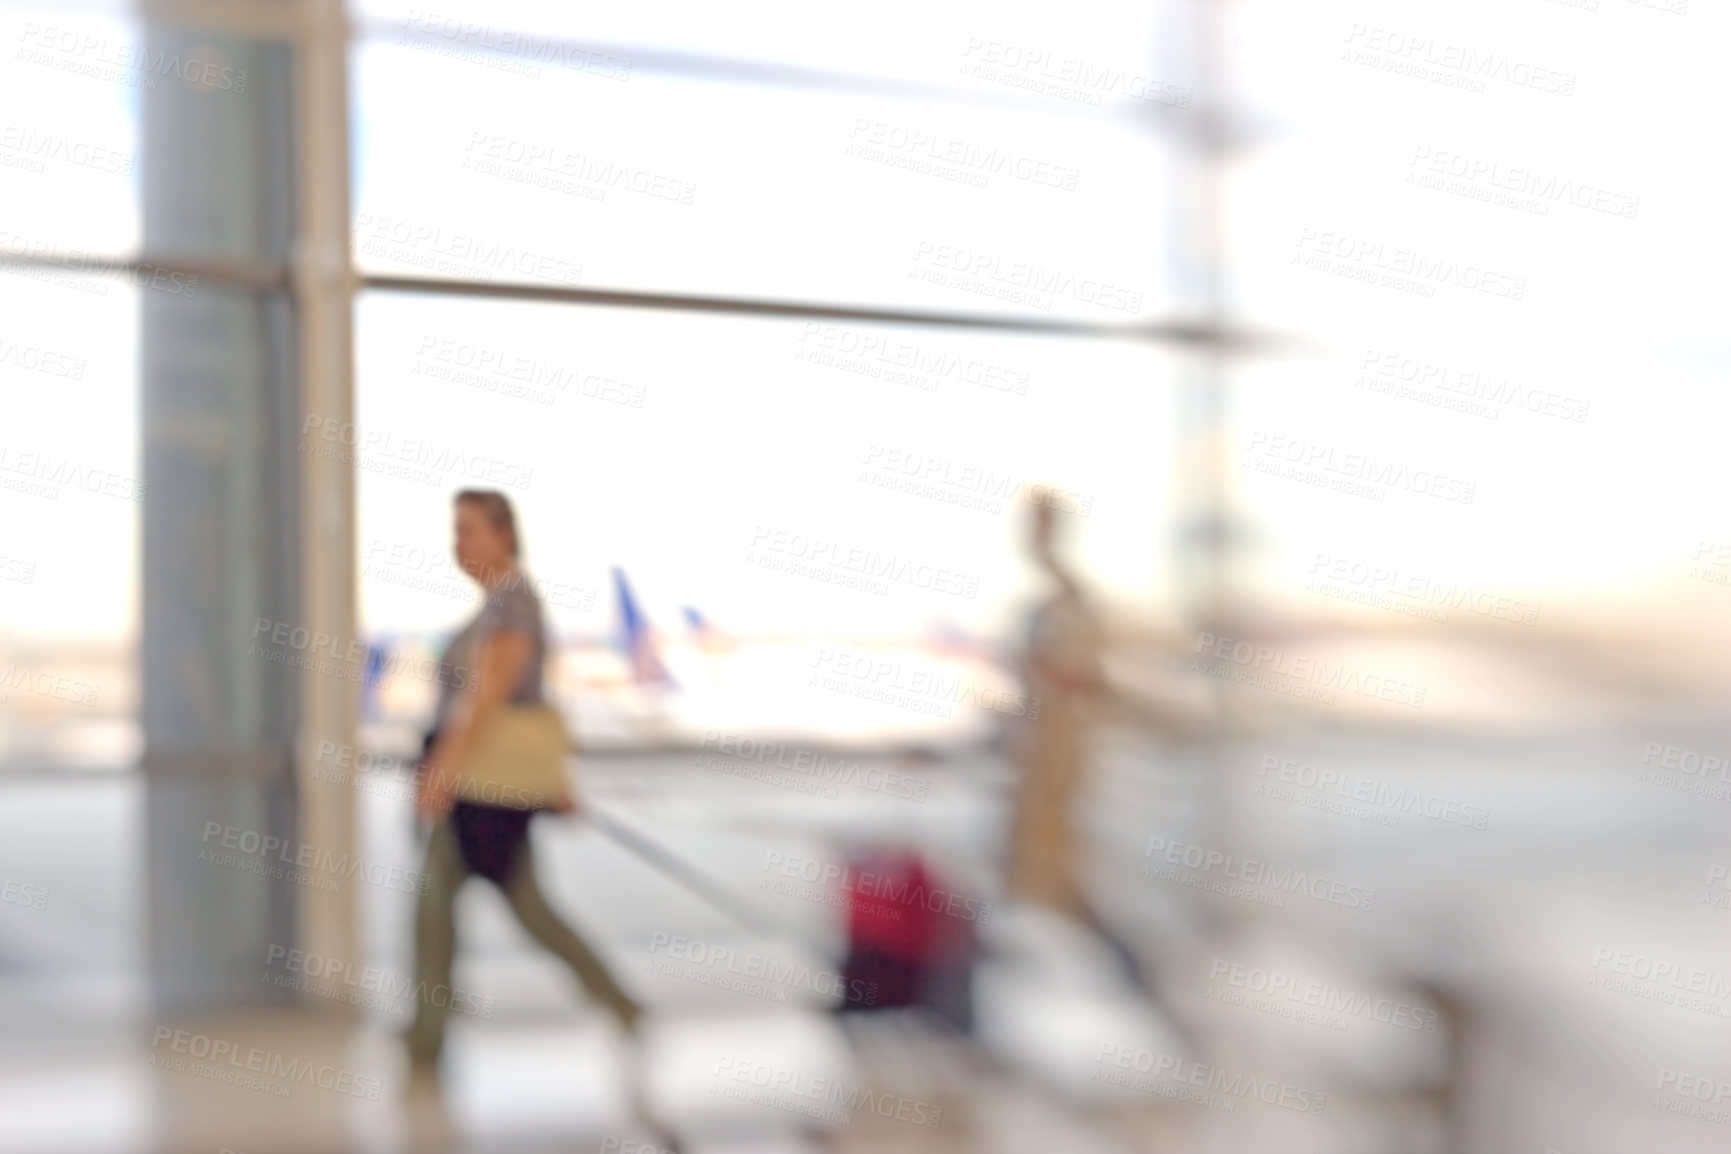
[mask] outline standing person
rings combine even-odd
[[[1030,545],[1034,560],[1052,582],[1052,591],[1033,613],[1026,651],[1026,675],[1033,715],[1024,735],[1025,758],[1011,836],[1009,890],[1012,897],[1044,905],[1089,922],[1096,921],[1076,877],[1078,851],[1071,808],[1083,784],[1091,717],[1111,694],[1101,663],[1103,640],[1097,617],[1081,587],[1057,553],[1057,513],[1041,491],[1032,494]]]
[[[505,495],[496,491],[464,490],[454,498],[455,555],[461,569],[482,587],[482,607],[449,645],[442,663],[437,714],[424,748],[417,799],[418,812],[433,824],[424,871],[427,883],[418,903],[416,925],[417,1010],[406,1038],[413,1069],[423,1079],[435,1071],[444,1036],[447,999],[435,997],[432,991],[449,990],[455,950],[454,902],[468,876],[479,875],[498,887],[522,925],[535,939],[566,962],[588,992],[607,1004],[629,1031],[635,1029],[641,1010],[590,948],[551,908],[536,883],[527,827],[535,812],[457,800],[451,791],[478,730],[502,704],[542,703],[546,641],[542,607],[521,569],[519,541],[513,509]]]

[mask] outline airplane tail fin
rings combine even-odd
[[[651,685],[670,686],[675,683],[663,660],[650,623],[638,604],[622,567],[614,566],[613,572],[620,626],[621,646],[630,665],[634,682],[643,686]]]

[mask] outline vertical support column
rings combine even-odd
[[[285,993],[260,980],[270,945],[293,941],[295,888],[271,871],[278,848],[295,842],[292,752],[299,690],[296,672],[259,645],[257,622],[296,622],[300,616],[294,452],[281,433],[294,412],[290,310],[281,292],[224,289],[206,283],[179,295],[145,290],[141,304],[142,454],[148,485],[142,512],[142,715],[145,744],[147,915],[153,991],[160,1014],[281,1000]],[[283,45],[153,23],[144,29],[149,56],[196,61],[244,81],[201,83],[166,74],[141,91],[143,241],[147,253],[269,266],[286,258],[291,215],[286,183],[290,49]]]
[[[1180,522],[1178,581],[1191,645],[1203,632],[1229,636],[1235,633],[1231,562],[1238,529],[1229,503],[1230,420],[1225,351],[1219,339],[1227,326],[1225,293],[1226,253],[1219,171],[1232,129],[1218,43],[1221,0],[1161,0],[1162,69],[1192,92],[1189,114],[1174,118],[1174,167],[1168,225],[1172,285],[1180,314],[1216,338],[1181,353],[1177,393],[1175,476]],[[1216,725],[1200,744],[1197,761],[1206,778],[1202,836],[1210,847],[1225,849],[1235,845],[1229,751],[1234,737],[1233,695],[1227,683],[1206,678]],[[1196,896],[1205,932],[1216,932],[1242,915],[1231,900],[1204,892]]]
[[[1225,260],[1219,169],[1228,131],[1216,41],[1217,0],[1164,0],[1161,16],[1162,71],[1191,92],[1190,109],[1173,117],[1174,164],[1167,232],[1173,295],[1182,318],[1218,335],[1226,325],[1224,292]],[[1216,341],[1180,353],[1176,459],[1181,531],[1179,580],[1187,617],[1194,628],[1217,633],[1230,622],[1228,553],[1233,538],[1227,492],[1229,426],[1223,350]]]
[[[144,6],[149,53],[219,65],[220,84],[200,85],[166,77],[144,93],[144,251],[155,256],[207,260],[268,274],[286,271],[285,288],[253,292],[209,285],[181,298],[146,292],[142,326],[144,462],[150,482],[144,509],[143,658],[148,884],[153,980],[160,1013],[289,1000],[291,993],[262,979],[271,946],[298,947],[336,958],[356,957],[354,879],[334,875],[334,887],[290,884],[296,858],[349,863],[356,852],[353,790],[315,778],[319,749],[355,742],[359,688],[345,659],[357,637],[354,607],[354,489],[350,466],[299,451],[304,417],[352,421],[346,42],[341,0],[212,5],[186,0],[153,0]]]
[[[351,330],[353,290],[349,213],[347,37],[342,0],[302,0],[300,50],[297,56],[295,162],[298,213],[294,273],[300,376],[300,413],[349,424],[354,419]],[[338,460],[299,453],[302,554],[298,559],[304,619],[309,627],[333,637],[358,640],[355,580],[355,500],[353,467]],[[303,673],[300,722],[296,745],[303,839],[340,857],[357,852],[354,789],[319,778],[319,750],[355,744],[358,731],[359,684],[308,670]],[[354,887],[346,885],[336,892],[303,891],[301,903],[301,945],[324,956],[359,960]],[[299,439],[301,419],[284,436]]]

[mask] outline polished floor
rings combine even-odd
[[[456,983],[479,1010],[455,1016],[441,1094],[411,1093],[394,1035],[403,1022],[401,1002],[342,1013],[262,1012],[165,1023],[151,1018],[139,980],[138,783],[125,775],[26,776],[0,784],[0,878],[47,881],[45,908],[0,902],[0,1152],[653,1151],[672,1138],[686,1151],[1098,1151],[1598,1154],[1724,1150],[1731,1118],[1731,891],[1723,881],[1730,802],[1690,790],[1699,774],[1654,774],[1665,749],[1731,748],[1725,732],[1622,717],[1557,733],[1449,734],[1289,725],[1206,750],[1159,744],[1125,730],[1102,732],[1083,816],[1090,888],[1117,945],[1079,926],[1003,902],[996,869],[1013,775],[993,751],[875,759],[926,784],[923,801],[855,787],[831,797],[731,772],[696,753],[597,757],[585,767],[590,798],[611,820],[671,852],[738,907],[728,915],[593,823],[542,819],[534,835],[540,873],[556,904],[592,938],[655,1013],[632,1042],[518,929],[492,891],[472,884],[460,900],[463,947]],[[800,874],[884,843],[921,846],[953,892],[991,914],[967,918],[984,951],[974,976],[972,1040],[903,1014],[835,1015],[827,989],[842,939],[842,913]],[[387,976],[412,974],[407,896],[368,887],[364,964]],[[289,1057],[317,1074],[244,1085],[196,1055],[197,1038]],[[418,842],[400,802],[366,794],[364,836],[369,853],[412,867]]]

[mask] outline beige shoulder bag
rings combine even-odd
[[[565,766],[566,759],[577,751],[558,711],[547,703],[499,704],[475,733],[470,748],[456,774],[453,793],[466,802],[516,809],[560,809],[573,801]]]

